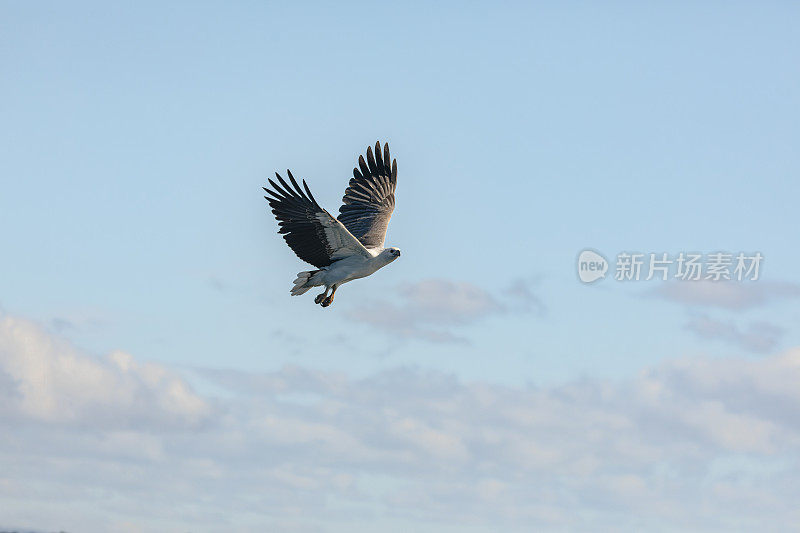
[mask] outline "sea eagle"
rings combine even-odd
[[[272,189],[264,187],[269,196],[265,196],[279,224],[279,232],[297,256],[318,269],[298,273],[290,295],[300,295],[317,286],[324,286],[326,290],[315,298],[315,303],[328,307],[332,302],[337,288],[344,283],[370,275],[400,257],[400,250],[394,247],[384,248],[385,234],[394,208],[397,171],[396,160],[391,160],[388,144],[384,144],[382,154],[380,143],[376,142],[374,156],[371,147],[367,148],[366,159],[361,155],[344,195],[337,219],[318,205],[304,179],[301,188],[289,170],[287,172],[291,186],[276,172],[278,183],[268,179]]]

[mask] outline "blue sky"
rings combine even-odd
[[[667,369],[737,368],[750,376],[791,365],[799,345],[797,211],[800,127],[798,7],[786,2],[633,4],[353,4],[188,3],[119,5],[3,2],[0,6],[0,181],[0,308],[7,323],[5,384],[28,399],[2,423],[32,424],[31,436],[72,435],[75,456],[105,456],[75,435],[93,419],[100,395],[76,400],[76,385],[47,390],[43,397],[85,406],[68,416],[31,407],[45,378],[18,365],[32,358],[64,370],[59,345],[112,382],[131,378],[156,413],[171,406],[145,377],[107,357],[120,351],[172,374],[192,398],[185,432],[222,430],[218,409],[239,421],[238,430],[251,426],[251,405],[279,392],[332,399],[307,376],[337,376],[355,390],[391,380],[381,401],[403,411],[403,391],[440,378],[520,401],[529,386],[559,398],[560,387],[610,387],[623,396],[648,374],[673,375]],[[271,519],[274,529],[354,530],[338,513],[350,505],[386,530],[446,524],[483,531],[499,516],[511,528],[535,522],[545,529],[581,528],[564,517],[615,521],[615,501],[600,505],[591,493],[609,480],[595,475],[592,488],[560,486],[572,503],[530,513],[524,502],[505,508],[486,495],[514,485],[499,466],[474,516],[464,517],[442,503],[435,517],[402,512],[417,506],[391,492],[426,480],[423,474],[400,479],[391,460],[374,469],[339,457],[335,467],[289,457],[275,476],[278,485],[305,468],[329,468],[332,486],[281,491],[278,502],[241,514],[219,496],[215,516],[150,523],[135,511],[136,495],[126,474],[81,482],[86,491],[103,490],[132,505],[70,523],[69,513],[54,511],[36,524],[37,510],[68,477],[16,469],[0,481],[38,491],[24,506],[11,488],[0,494],[12,526],[90,531],[255,528]],[[319,203],[335,212],[358,156],[377,140],[388,141],[399,165],[397,203],[386,243],[403,249],[402,258],[371,278],[344,286],[328,310],[287,294],[296,273],[306,267],[285,247],[260,191],[268,175],[287,169],[307,180]],[[620,252],[762,252],[761,280],[684,290],[662,281],[579,283],[575,269],[576,254],[589,246],[612,259]],[[711,470],[745,452],[748,468],[768,463],[786,480],[797,468],[797,414],[783,425],[765,419],[752,401],[745,410],[756,424],[777,424],[764,447],[739,448],[723,438],[700,461]],[[109,441],[145,438],[164,455],[106,459],[109,469],[128,460],[144,471],[184,449],[174,437],[119,399],[123,427],[96,427]],[[444,414],[426,426],[451,445],[463,476],[425,481],[446,502],[471,502],[460,488],[476,485],[486,448],[472,448]],[[185,452],[235,484],[238,463],[255,457],[193,449]],[[276,400],[268,406],[278,421],[295,412],[293,444],[321,424],[320,413],[302,415]],[[677,447],[663,450],[665,472],[677,468],[681,500],[702,487],[668,460],[687,461]],[[417,434],[421,407],[380,435]],[[327,420],[327,436],[370,440],[342,420]],[[284,380],[289,368],[308,378],[300,384],[250,389],[241,383]],[[666,527],[715,528],[682,503],[686,516]],[[2,461],[37,463],[10,440],[3,447]],[[385,501],[336,491],[346,485],[368,494],[379,484],[388,494]],[[649,509],[627,525],[632,530],[658,522],[658,510]],[[364,416],[363,397],[354,391],[336,399]],[[518,446],[501,450],[510,472],[520,467]],[[678,388],[668,406],[679,404],[702,393]],[[324,524],[302,521],[308,511],[333,514]],[[730,436],[731,418],[704,424]],[[527,434],[513,424],[502,431],[523,443]],[[758,496],[780,508],[781,497],[768,491]],[[636,472],[654,496],[658,481]],[[731,398],[714,396],[716,403],[742,410]],[[632,415],[609,404],[607,417]],[[554,464],[546,473],[560,483]]]

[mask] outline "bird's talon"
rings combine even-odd
[[[327,297],[322,301],[321,305],[322,307],[326,307],[330,306],[333,300],[331,297]]]
[[[315,300],[314,300],[316,304],[320,304],[323,300],[325,298],[325,294],[323,293],[322,293],[317,296],[316,296]]]

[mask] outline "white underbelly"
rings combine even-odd
[[[340,260],[327,267],[324,278],[325,284],[329,286],[335,284],[339,285],[346,282],[368,276],[375,272],[379,267],[375,261],[366,258],[362,256],[352,256],[347,258]]]

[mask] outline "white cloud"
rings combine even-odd
[[[721,340],[745,350],[760,353],[770,353],[774,350],[783,334],[783,329],[766,322],[752,322],[745,328],[738,326],[735,322],[718,320],[705,315],[699,315],[691,318],[686,325],[687,328],[701,338],[712,340]]]
[[[550,387],[511,387],[482,382],[465,383],[446,374],[404,367],[361,379],[296,367],[259,375],[233,371],[202,370],[201,377],[229,390],[223,398],[202,398],[169,369],[117,354],[103,359],[86,355],[28,322],[5,316],[0,331],[0,396],[9,400],[0,419],[0,503],[7,524],[46,530],[101,531],[444,531],[598,530],[714,530],[747,529],[788,530],[800,520],[794,495],[800,492],[800,348],[759,360],[698,358],[669,360],[626,381],[583,380]]]
[[[375,301],[362,306],[350,314],[360,322],[370,325],[390,335],[436,342],[466,342],[458,333],[458,327],[474,324],[485,318],[503,313],[513,309],[519,312],[544,312],[544,306],[527,283],[518,279],[508,288],[495,295],[474,284],[438,279],[429,279],[401,287],[397,302]]]
[[[714,307],[738,311],[760,306],[774,300],[787,299],[795,299],[800,297],[800,286],[794,283],[761,281],[749,282],[701,280],[697,281],[675,281],[663,284],[653,291],[653,295],[672,301],[695,307]]]
[[[96,426],[121,427],[154,423],[172,426],[189,426],[201,423],[210,413],[209,404],[192,392],[185,382],[162,366],[152,363],[138,363],[128,354],[119,351],[102,358],[91,357],[77,350],[61,339],[51,336],[35,324],[9,316],[0,316],[0,384],[3,388],[2,395],[8,399],[1,409],[7,414],[40,421],[60,423],[86,423]]]

